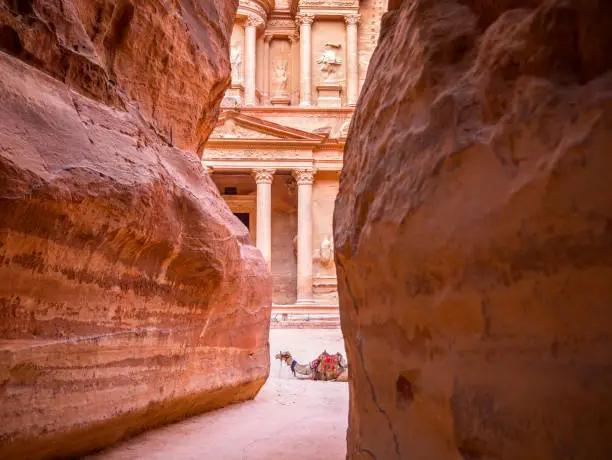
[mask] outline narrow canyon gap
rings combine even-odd
[[[272,284],[262,255],[250,244],[248,232],[228,209],[194,152],[215,125],[223,92],[230,82],[229,43],[237,2],[226,0],[181,0],[170,2],[151,0],[38,0],[0,2],[0,458],[46,458],[76,455],[108,445],[144,429],[255,396],[269,373],[268,334]]]
[[[610,335],[612,281],[612,3],[603,1],[517,0],[399,0],[391,2],[348,135],[334,218],[334,234],[342,327],[351,368],[348,459],[474,459],[612,459],[612,341]]]

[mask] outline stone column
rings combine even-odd
[[[269,105],[270,103],[270,44],[272,39],[272,35],[264,35],[263,59],[263,63],[264,67],[263,72],[263,84],[264,104]]]
[[[268,265],[269,270],[271,267],[271,185],[275,171],[274,169],[253,169],[253,175],[257,184],[257,206],[256,229],[256,246],[261,252]]]
[[[297,20],[300,26],[300,106],[311,106],[311,94],[312,90],[311,79],[311,26],[314,20],[314,15],[307,13],[298,13]]]
[[[297,304],[313,304],[312,277],[313,279],[312,259],[313,254],[312,247],[312,188],[314,172],[312,169],[297,169],[292,172],[297,182],[298,190],[298,223],[297,246]]]
[[[245,105],[251,106],[255,105],[256,97],[256,28],[261,23],[260,19],[254,16],[249,16],[245,29],[245,55],[244,59],[245,67]]]
[[[358,14],[349,14],[344,17],[346,24],[347,56],[347,104],[351,106],[356,105],[359,90],[358,53],[358,39],[357,26],[360,15]]]
[[[290,78],[288,83],[291,105],[295,105],[299,103],[299,96],[296,94],[300,92],[296,90],[295,80],[296,70],[297,66],[294,59],[296,46],[298,39],[297,35],[289,35],[288,38],[290,42]]]

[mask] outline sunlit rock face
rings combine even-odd
[[[612,3],[600,1],[407,0],[391,2],[350,131],[334,220],[342,325],[352,372],[348,452],[350,459],[612,459],[612,337],[612,72]]]
[[[41,0],[0,3],[0,296],[0,458],[41,458],[70,457],[101,447],[147,428],[254,396],[267,378],[269,361],[267,338],[272,287],[262,256],[249,242],[248,232],[229,211],[194,153],[174,147],[194,148],[201,135],[207,136],[214,125],[222,92],[229,82],[229,34],[237,5],[229,1],[213,0],[194,2]]]

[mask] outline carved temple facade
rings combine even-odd
[[[378,39],[381,16],[386,9],[386,0],[240,0],[231,46],[232,82],[226,93],[216,128],[198,153],[231,210],[249,229],[253,240],[268,262],[273,278],[273,302],[278,307],[295,305],[337,309],[337,284],[333,257],[332,218],[347,131],[371,55]]]

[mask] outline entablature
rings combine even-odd
[[[347,15],[357,14],[359,11],[359,0],[299,0],[299,10],[298,14],[302,13],[316,17],[340,18]]]

